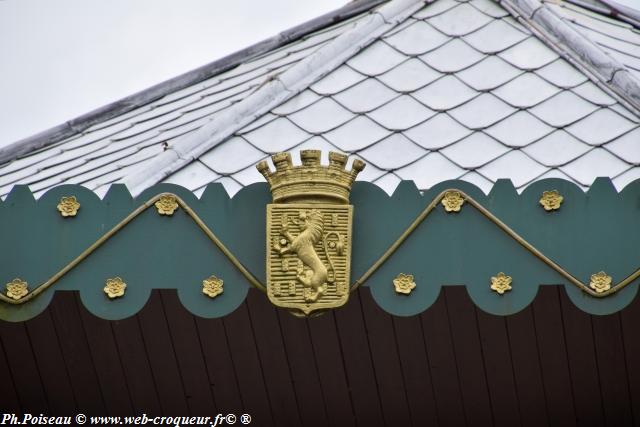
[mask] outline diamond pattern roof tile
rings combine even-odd
[[[511,80],[523,72],[521,70],[514,67],[496,56],[488,56],[487,58],[476,64],[456,74],[462,81],[477,91],[485,91],[496,88]]]
[[[544,165],[550,167],[554,167],[561,166],[579,157],[591,149],[590,147],[580,141],[564,131],[560,130],[551,134],[524,148],[523,151],[535,160]]]
[[[554,131],[555,129],[547,125],[526,111],[519,111],[514,114],[486,129],[486,133],[492,136],[507,146],[512,147],[523,147],[540,138]]]
[[[343,107],[335,101],[329,98],[322,98],[317,102],[295,113],[288,116],[288,118],[303,129],[310,133],[317,134],[329,131],[344,123],[354,117],[353,113]]]
[[[588,80],[586,76],[562,59],[558,59],[534,72],[557,87],[566,88],[571,88],[579,85]]]
[[[405,134],[413,141],[417,143],[426,149],[432,150],[436,150],[451,144],[469,135],[472,131],[458,123],[445,113],[439,113],[430,119],[406,131]]]
[[[368,114],[368,116],[387,129],[396,130],[405,130],[433,116],[435,113],[434,111],[421,104],[409,95],[401,95],[401,96]]]
[[[472,33],[487,24],[493,21],[492,18],[482,13],[472,6],[465,3],[462,3],[457,6],[452,8],[441,14],[427,19],[428,22],[441,32],[451,37],[462,36]]]
[[[282,118],[278,118],[252,131],[242,135],[245,140],[264,152],[274,152],[285,151],[291,148],[312,136],[292,123],[289,118]]]
[[[517,189],[527,184],[545,172],[547,168],[538,163],[518,150],[513,150],[478,169],[478,172],[489,179],[494,182],[498,179],[506,177],[510,178]]]
[[[607,149],[619,157],[632,164],[636,165],[640,165],[640,128],[637,128],[630,132],[629,132],[606,145]]]
[[[389,135],[391,132],[365,116],[357,116],[356,118],[325,134],[324,137],[340,149],[346,152],[353,152],[367,147]]]
[[[469,136],[462,140],[440,151],[444,155],[458,165],[466,169],[476,169],[507,152],[509,149],[485,134],[480,132],[474,132]]]
[[[338,67],[338,68],[317,82],[310,86],[310,89],[319,94],[324,95],[332,95],[340,92],[358,83],[366,78],[366,76],[345,65]]]
[[[464,40],[478,51],[488,54],[494,54],[502,51],[518,43],[527,38],[527,35],[515,28],[511,25],[502,20],[495,20],[480,29],[468,35],[464,36]]]
[[[450,73],[460,71],[482,60],[485,56],[470,46],[460,39],[454,39],[440,47],[419,57],[431,67],[443,73]]]
[[[413,93],[412,96],[428,107],[435,110],[446,110],[454,108],[478,96],[478,93],[462,82],[456,76],[448,75],[437,80],[431,84]]]
[[[423,21],[417,21],[403,30],[385,39],[387,43],[406,55],[420,55],[432,50],[446,43],[450,38],[435,29],[430,25]]]
[[[391,69],[406,60],[406,56],[394,49],[384,42],[379,41],[366,48],[353,58],[346,62],[348,65],[363,74],[370,76],[375,76],[383,73]]]
[[[637,125],[611,110],[601,109],[566,128],[567,131],[581,140],[591,145],[601,145],[612,140],[638,126]]]
[[[369,112],[387,103],[398,96],[398,93],[384,85],[374,78],[369,78],[337,94],[332,97],[339,103],[354,113],[362,113]]]
[[[451,116],[464,125],[471,129],[480,129],[485,128],[505,118],[516,110],[492,94],[485,93],[462,105],[450,111]]]
[[[434,70],[418,59],[412,58],[389,71],[379,76],[377,78],[390,88],[399,92],[412,92],[434,81],[442,76],[442,74]]]
[[[583,185],[588,186],[592,184],[595,178],[608,176],[614,177],[628,169],[630,165],[599,146],[566,165],[560,168],[564,172]]]
[[[517,77],[511,81],[493,91],[493,93],[506,102],[514,107],[525,108],[531,107],[538,104],[556,94],[562,90],[544,80],[533,73],[527,72]]]
[[[534,70],[549,64],[558,58],[558,55],[552,50],[546,46],[540,41],[534,38],[530,37],[520,43],[498,54],[500,57],[514,66],[524,70]]]
[[[598,107],[586,101],[569,91],[563,91],[529,110],[534,115],[549,125],[557,127],[564,127],[586,116],[596,110]]]
[[[370,162],[379,168],[387,170],[393,170],[409,164],[428,152],[417,145],[400,133],[395,133],[376,144],[364,150],[359,153],[365,161]]]

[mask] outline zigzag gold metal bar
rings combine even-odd
[[[373,273],[393,255],[411,233],[424,221],[443,198],[445,193],[453,191],[460,193],[462,198],[527,250],[584,292],[596,298],[602,298],[617,292],[640,277],[640,268],[629,276],[606,291],[598,293],[572,275],[529,243],[489,211],[467,194],[460,190],[454,189],[447,189],[438,194],[424,209],[411,224],[371,267],[358,279],[352,285],[350,291],[354,291],[370,278]],[[178,204],[194,221],[207,236],[213,242],[252,285],[263,292],[266,292],[266,287],[244,267],[241,263],[206,225],[196,213],[180,198],[176,195],[171,193],[162,193],[155,196],[134,211],[90,246],[77,257],[48,280],[20,299],[12,299],[0,293],[0,300],[11,304],[18,305],[29,301],[47,289],[91,254],[111,237],[118,232],[163,196],[170,196],[175,198]]]
[[[369,269],[358,279],[354,283],[351,288],[351,292],[355,290],[365,282],[400,246],[406,239],[428,216],[448,192],[459,192],[463,198],[467,202],[527,250],[561,275],[571,283],[590,295],[597,298],[602,298],[617,292],[637,279],[640,275],[640,268],[629,276],[606,291],[598,293],[566,271],[560,266],[537,249],[471,197],[461,190],[455,189],[447,189],[438,194],[433,200],[416,218],[412,223],[401,235]]]

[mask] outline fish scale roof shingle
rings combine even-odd
[[[503,6],[491,0],[435,0],[426,4],[382,34],[342,64],[217,145],[163,180],[184,186],[199,193],[210,182],[222,182],[230,193],[262,178],[254,169],[255,163],[278,151],[314,148],[346,152],[370,164],[360,178],[372,181],[390,193],[401,179],[412,179],[423,190],[445,179],[466,179],[487,191],[498,178],[511,178],[518,190],[543,177],[560,176],[586,188],[597,176],[608,175],[619,189],[638,176],[640,157],[640,127],[638,113],[604,90],[510,14]],[[192,134],[219,114],[252,94],[264,84],[335,40],[371,13],[365,13],[316,32],[213,77],[173,93],[123,115],[95,125],[78,134],[0,166],[0,195],[5,196],[15,183],[28,184],[39,194],[55,185],[73,181],[104,194],[108,185],[144,168],[154,158],[185,135]],[[548,7],[635,73],[640,71],[640,33],[630,25],[597,14],[577,6],[553,2]]]

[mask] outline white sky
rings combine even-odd
[[[34,134],[121,98],[214,60],[346,4],[348,0],[74,0],[0,0],[0,146]],[[640,0],[618,0],[619,2],[640,10]]]
[[[62,123],[67,120],[236,51],[346,4],[348,0],[226,0],[0,0],[0,147]]]

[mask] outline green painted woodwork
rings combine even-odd
[[[352,256],[352,282],[363,274],[442,190],[453,187],[466,192],[535,247],[585,284],[592,274],[602,270],[612,277],[614,285],[640,268],[640,179],[618,193],[608,179],[597,179],[586,194],[571,182],[558,179],[536,181],[519,196],[509,180],[499,180],[488,195],[464,181],[446,181],[421,194],[411,181],[402,182],[391,197],[370,183],[355,183],[350,200],[355,207]],[[271,200],[268,184],[252,184],[230,198],[220,184],[210,184],[200,199],[182,187],[160,183],[133,199],[124,185],[113,185],[103,200],[82,186],[64,185],[52,189],[36,201],[27,187],[17,185],[0,205],[0,286],[17,277],[27,281],[31,290],[47,280],[141,204],[160,192],[172,192],[182,198],[245,266],[264,284],[265,276],[265,236],[266,206]],[[515,314],[533,301],[540,285],[563,285],[573,303],[584,311],[595,314],[608,314],[624,308],[636,296],[639,280],[607,298],[593,298],[565,280],[467,203],[459,213],[446,213],[440,204],[381,268],[366,282],[376,302],[392,315],[407,316],[425,311],[437,298],[442,285],[465,286],[471,298],[482,310],[499,315]],[[197,316],[220,317],[232,312],[244,301],[250,284],[181,208],[172,216],[160,216],[153,205],[42,294],[21,306],[0,302],[0,319],[19,322],[33,317],[45,309],[55,291],[78,290],[83,304],[96,316],[114,320],[131,316],[144,306],[152,289],[176,288],[182,304]],[[102,289],[107,278],[119,276],[128,284],[125,297],[109,301]],[[543,191],[557,189],[565,198],[559,211],[545,212],[538,202]],[[74,195],[82,205],[76,217],[62,218],[56,209],[60,197]],[[417,286],[410,295],[396,294],[391,280],[401,272],[414,275]],[[212,300],[202,293],[202,280],[213,274],[224,280],[224,293]],[[502,271],[513,278],[512,290],[501,296],[490,289],[490,277]]]

